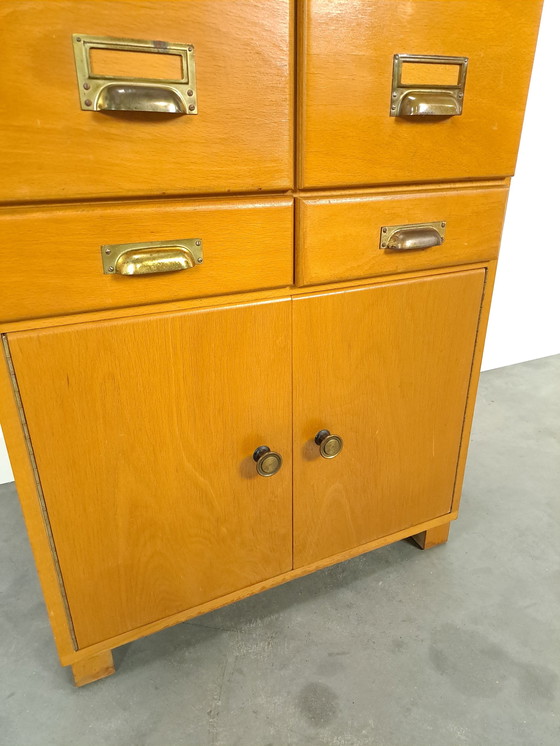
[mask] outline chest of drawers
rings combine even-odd
[[[1,420],[59,654],[80,685],[113,673],[112,648],[328,565],[412,535],[423,549],[446,541],[450,523],[457,517],[469,433],[510,177],[514,169],[541,7],[541,0],[347,0],[237,0],[8,2],[0,8],[2,44],[7,62],[0,81],[0,244]]]

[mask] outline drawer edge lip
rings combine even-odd
[[[111,198],[34,201],[0,202],[0,217],[17,215],[26,212],[45,212],[51,210],[82,210],[90,208],[97,210],[110,209],[151,208],[168,208],[180,205],[194,209],[200,209],[205,207],[217,209],[221,207],[226,208],[229,204],[234,209],[289,206],[293,204],[294,196],[291,188],[282,191],[217,193],[209,194],[175,194],[167,196],[158,195],[153,197],[142,195]]]
[[[348,291],[365,290],[376,285],[390,285],[405,282],[412,282],[418,279],[435,277],[459,273],[473,272],[481,270],[485,270],[498,263],[496,258],[490,260],[478,261],[471,264],[460,264],[451,266],[437,267],[421,270],[403,272],[386,275],[335,282],[312,286],[299,286],[292,290],[292,299],[295,301],[314,297],[318,295],[347,292]]]
[[[79,649],[74,653],[61,655],[61,665],[70,665],[80,660],[85,659],[98,652],[111,649],[177,624],[184,622],[240,600],[312,573],[318,570],[344,561],[414,535],[457,519],[459,511],[450,512],[421,523],[409,527],[337,554],[291,570],[258,583],[206,602],[192,608],[123,633],[107,640]]]
[[[495,250],[493,254],[483,257],[478,257],[472,261],[463,259],[457,263],[431,266],[423,269],[405,269],[399,272],[376,273],[371,275],[359,275],[355,277],[341,279],[337,281],[329,281],[297,282],[294,290],[311,293],[318,292],[325,286],[352,284],[347,289],[351,289],[354,284],[366,286],[373,284],[388,283],[404,279],[414,279],[414,276],[427,276],[486,268],[488,264],[498,260],[499,250]]]
[[[333,200],[346,201],[387,197],[395,198],[426,194],[433,194],[454,193],[458,195],[472,192],[499,191],[506,191],[510,189],[511,178],[457,182],[452,181],[430,182],[425,182],[409,184],[374,186],[348,187],[344,188],[304,189],[294,191],[294,198],[297,203],[308,203],[317,204],[328,203]]]
[[[281,284],[259,289],[232,291],[226,294],[202,296],[180,300],[156,302],[151,304],[131,305],[98,310],[92,309],[71,313],[38,317],[27,317],[20,319],[8,321],[0,321],[0,334],[8,334],[21,331],[28,331],[46,328],[53,328],[78,324],[99,323],[116,320],[139,318],[158,315],[179,313],[232,305],[242,305],[250,303],[266,302],[288,298],[292,285]]]
[[[332,191],[357,190],[376,189],[385,190],[393,188],[427,188],[432,185],[454,184],[458,187],[475,183],[500,183],[509,182],[515,175],[515,170],[510,172],[502,174],[473,174],[465,177],[448,175],[432,179],[409,179],[396,181],[371,181],[367,182],[353,181],[340,182],[336,181],[329,182],[326,180],[321,183],[312,183],[298,182],[296,191],[309,192],[320,192],[326,190]]]

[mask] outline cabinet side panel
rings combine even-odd
[[[489,264],[487,274],[479,322],[472,368],[466,405],[460,452],[451,509],[456,512],[459,508],[466,465],[477,392],[480,376],[482,360],[496,273],[497,261]]]
[[[16,483],[17,490],[43,593],[51,626],[59,656],[62,658],[74,652],[76,646],[73,631],[68,614],[65,596],[61,587],[58,563],[52,551],[50,532],[42,506],[38,486],[19,408],[9,361],[9,351],[3,336],[4,348],[0,354],[0,419]]]

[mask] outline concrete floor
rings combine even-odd
[[[422,553],[406,540],[115,650],[117,675],[79,690],[72,687],[68,670],[59,668],[13,485],[0,486],[0,744],[7,746],[200,746],[210,745],[269,746],[305,745],[444,746],[559,746],[560,734],[560,362],[560,356],[484,373],[481,383],[460,519],[452,525],[449,544]]]

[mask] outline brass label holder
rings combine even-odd
[[[446,221],[438,221],[425,223],[385,226],[381,228],[380,234],[379,249],[393,251],[422,250],[443,244],[445,239],[446,227]]]
[[[85,111],[137,111],[189,115],[198,114],[194,53],[194,47],[190,44],[185,44],[73,34],[73,46],[81,109]],[[180,79],[141,78],[104,75],[97,75],[92,72],[90,53],[91,49],[105,49],[122,51],[177,55],[181,57],[182,75]]]
[[[390,117],[406,117],[429,116],[443,117],[458,116],[462,114],[468,62],[468,58],[444,56],[395,54],[393,60],[393,71],[390,110]],[[407,63],[431,65],[454,65],[459,67],[457,84],[453,85],[421,84],[402,84],[403,66]]]

